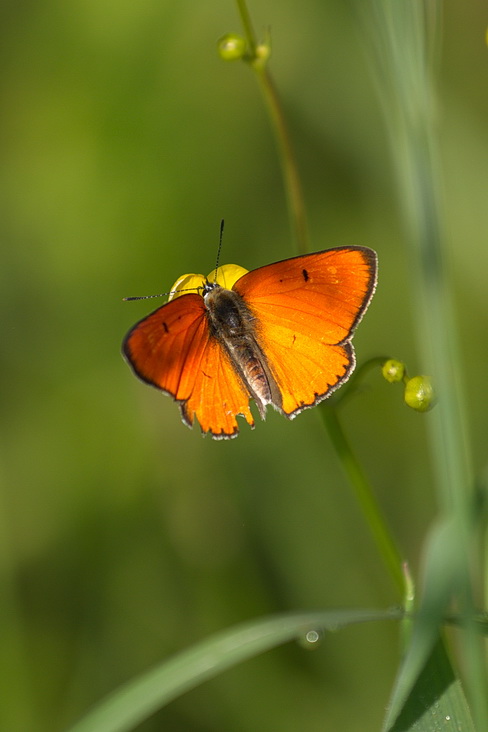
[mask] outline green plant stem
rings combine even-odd
[[[300,180],[294,152],[282,108],[276,88],[269,72],[265,69],[257,72],[259,82],[270,116],[280,148],[280,158],[282,166],[290,216],[299,252],[304,254],[309,250],[306,215]]]
[[[473,579],[476,553],[472,518],[473,480],[461,386],[466,376],[458,361],[460,349],[456,340],[456,326],[446,273],[444,245],[445,240],[436,136],[435,90],[432,83],[432,54],[440,24],[441,3],[437,0],[374,0],[370,7],[374,15],[370,28],[377,57],[377,70],[400,191],[400,199],[414,271],[416,288],[413,299],[417,307],[415,322],[422,361],[432,376],[438,399],[437,405],[427,419],[433,462],[434,479],[442,518],[450,520],[454,528],[453,535],[463,576],[452,569],[458,605],[466,621],[466,635],[462,650],[476,718],[479,729],[488,729],[487,677],[482,647],[476,634]]]
[[[463,652],[466,662],[465,672],[471,690],[477,690],[472,696],[474,716],[480,729],[488,729],[488,704],[486,698],[487,670],[475,623],[476,605],[475,598],[476,590],[473,586],[477,549],[475,545],[472,516],[473,478],[462,394],[459,387],[462,382],[458,355],[460,351],[456,342],[456,325],[448,289],[442,247],[444,236],[438,211],[437,192],[440,188],[437,167],[437,151],[429,118],[425,130],[406,129],[406,144],[412,163],[412,170],[407,171],[404,183],[414,203],[411,223],[415,228],[419,269],[418,328],[425,361],[430,365],[439,399],[430,421],[430,433],[439,503],[443,514],[455,517],[465,574],[457,589],[457,599],[466,619],[466,628]]]
[[[29,653],[22,605],[20,601],[16,572],[16,561],[11,534],[11,523],[8,518],[4,496],[0,491],[0,559],[2,570],[0,586],[0,616],[2,620],[0,631],[0,653],[2,657],[2,666],[9,669],[4,688],[0,717],[2,729],[35,729],[35,715],[31,704],[32,694],[31,677],[29,671]]]
[[[236,0],[244,31],[250,50],[252,57],[254,58],[256,54],[256,38],[245,0]]]
[[[236,0],[249,50],[249,62],[256,74],[267,107],[278,144],[292,224],[299,251],[303,253],[308,251],[308,241],[305,208],[296,160],[281,103],[272,78],[259,54],[255,34],[245,0]],[[353,453],[338,419],[336,409],[331,405],[324,405],[321,411],[332,442],[355,491],[356,496],[367,520],[382,556],[396,585],[404,598],[406,591],[405,579],[402,570],[402,558],[394,543],[364,472]],[[368,369],[380,363],[385,359],[377,358],[366,364],[364,368]]]
[[[327,403],[320,406],[320,411],[332,443],[337,453],[343,468],[353,488],[357,500],[362,510],[384,562],[395,584],[405,599],[407,591],[406,583],[402,568],[403,560],[385,521],[370,484],[358,460],[353,452],[339,419],[336,408],[333,404]]]
[[[372,370],[380,370],[383,364],[388,360],[388,356],[375,356],[361,363],[354,371],[346,383],[328,399],[328,404],[336,407],[343,404],[351,398],[358,390],[358,385],[368,372]]]
[[[301,254],[309,251],[306,214],[302,189],[296,159],[282,106],[275,85],[269,72],[266,67],[266,61],[262,59],[257,51],[258,46],[245,0],[236,0],[249,49],[249,58],[250,64],[256,74],[258,81],[269,115],[279,150],[279,156],[282,168],[290,218],[298,250]]]

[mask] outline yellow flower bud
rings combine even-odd
[[[208,276],[208,282],[215,282],[227,289],[231,289],[238,279],[249,271],[239,265],[231,264],[223,265],[218,267],[217,271],[213,270]]]
[[[198,274],[186,274],[179,277],[176,281],[171,289],[168,301],[192,291],[201,294],[207,282],[211,283],[215,282],[226,289],[231,289],[238,279],[249,271],[239,265],[229,264],[220,266],[209,273],[208,277]]]
[[[178,278],[171,289],[168,299],[169,301],[187,293],[190,291],[201,292],[205,284],[206,280],[204,276],[200,274],[185,274]]]

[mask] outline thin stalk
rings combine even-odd
[[[250,50],[252,57],[255,57],[256,53],[256,38],[247,6],[245,0],[236,0],[244,31]]]
[[[11,528],[6,509],[4,496],[0,493],[0,559],[2,570],[0,601],[0,615],[2,622],[0,636],[1,644],[2,666],[8,670],[5,677],[5,688],[0,715],[3,729],[35,729],[35,713],[31,704],[32,696],[31,679],[29,669],[29,654],[16,573],[16,564],[12,538],[10,532]]]
[[[267,108],[279,150],[279,157],[282,169],[290,219],[299,253],[306,253],[309,249],[306,214],[302,189],[295,155],[290,135],[279,96],[272,78],[266,67],[266,61],[269,54],[269,44],[265,58],[260,53],[260,47],[257,43],[245,0],[236,0],[249,49],[249,62],[255,73]]]
[[[292,224],[300,253],[308,251],[306,216],[301,185],[294,153],[282,106],[274,82],[266,67],[267,55],[260,52],[260,47],[257,43],[251,20],[245,0],[236,0],[249,51],[247,59],[256,74],[267,107],[278,144]],[[320,409],[332,442],[350,482],[385,563],[397,587],[405,599],[407,593],[405,577],[402,568],[402,557],[395,544],[363,469],[354,454],[339,421],[335,407],[329,404]],[[365,370],[382,362],[384,358],[377,358],[365,365]]]
[[[354,492],[357,501],[369,526],[380,554],[395,584],[404,598],[407,594],[407,588],[404,574],[402,569],[403,558],[395,543],[375,496],[371,486],[361,465],[353,451],[339,420],[336,407],[332,404],[328,403],[320,406],[320,412],[330,438]]]

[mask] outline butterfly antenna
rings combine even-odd
[[[168,296],[173,294],[176,292],[180,293],[187,292],[194,292],[203,289],[203,287],[199,286],[198,287],[179,289],[174,290],[167,292],[159,294],[155,294],[142,296],[135,296],[125,297],[121,299],[124,301],[132,301],[148,299]]]
[[[219,264],[222,245],[223,238],[224,224],[224,219],[222,219],[220,223],[219,244],[217,253],[215,270],[214,279],[215,283],[217,280],[217,272]]]
[[[162,293],[160,294],[149,295],[143,296],[135,296],[125,297],[121,299],[124,301],[132,301],[139,300],[148,299],[166,296],[167,295],[171,293]]]
[[[215,272],[214,277],[215,283],[217,279],[217,272],[219,264],[221,250],[222,246],[224,226],[224,219],[222,219],[220,223],[220,227],[219,242],[216,260]],[[133,301],[167,296],[173,293],[171,292],[167,292],[165,293],[142,296],[136,296],[124,297],[122,301]],[[191,291],[195,291],[195,289],[201,289],[199,288],[188,288],[188,290],[179,290],[180,292]]]

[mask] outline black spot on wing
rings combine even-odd
[[[309,279],[309,275],[308,271],[304,268],[302,271],[302,275],[305,282],[307,282]]]
[[[169,329],[167,323],[164,321],[162,321],[162,325],[166,333],[169,333]]]

